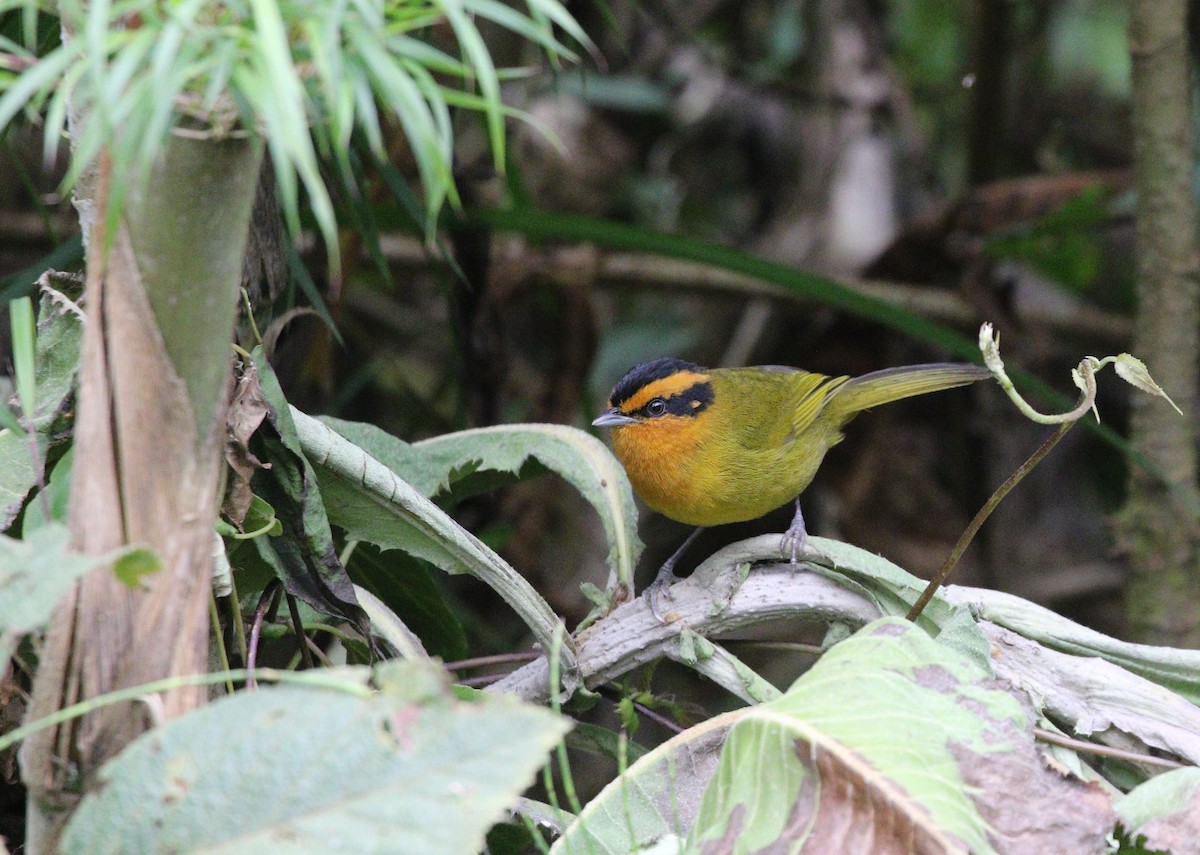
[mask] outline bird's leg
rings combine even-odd
[[[799,497],[795,501],[795,513],[791,523],[783,535],[781,545],[781,550],[786,557],[790,554],[790,563],[795,566],[799,553],[804,552],[807,542],[807,533]]]
[[[678,561],[703,530],[703,527],[696,527],[689,535],[681,545],[664,563],[659,570],[655,579],[645,590],[643,594],[653,615],[662,623],[663,619],[657,608],[657,598],[668,590],[672,584],[678,580],[674,573],[674,568]]]

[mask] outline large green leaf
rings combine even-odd
[[[43,294],[40,304],[36,346],[35,373],[37,385],[32,421],[37,436],[36,457],[28,438],[9,430],[0,430],[0,530],[7,529],[17,517],[26,500],[44,473],[47,457],[54,443],[62,441],[69,416],[69,405],[73,398],[82,330],[81,320],[74,312],[60,306],[49,294]],[[70,281],[61,282],[56,276],[50,280],[55,284],[70,285]]]
[[[615,577],[632,597],[632,574],[643,546],[637,534],[637,513],[630,485],[622,467],[603,443],[583,431],[568,426],[551,424],[517,424],[467,430],[409,444],[371,425],[325,418],[321,421],[389,467],[429,498],[448,491],[463,496],[489,489],[545,470],[556,472],[576,488],[600,515],[610,547],[608,561]]]
[[[624,853],[657,844],[672,852],[937,853],[1102,853],[1114,818],[1108,792],[1049,770],[1034,743],[1028,709],[983,667],[900,618],[875,621],[829,651],[780,698],[694,727],[642,758],[588,805],[558,843],[554,852]]]
[[[1192,767],[1164,773],[1138,786],[1117,802],[1116,807],[1123,828],[1130,839],[1140,841],[1144,851],[1170,853],[1174,855],[1197,855],[1200,851],[1200,768]]]
[[[1034,745],[1027,710],[972,660],[952,651],[903,619],[887,618],[871,624],[831,650],[780,699],[754,708],[731,731],[689,839],[689,851],[755,852],[767,848],[788,851],[903,853],[1101,852],[1112,821],[1111,805],[1103,791],[1049,772]]]
[[[573,645],[560,619],[528,582],[499,556],[396,473],[362,449],[316,419],[292,408],[291,415],[303,451],[315,468],[322,495],[332,523],[345,530],[347,538],[375,544],[382,549],[399,549],[451,573],[470,573],[489,585],[516,611],[545,650],[560,649],[565,684],[572,689],[577,679],[577,665]]]
[[[24,540],[17,540],[0,535],[0,670],[6,664],[14,642],[19,636],[37,629],[48,621],[54,609],[76,579],[94,568],[112,563],[118,575],[135,567],[148,568],[149,573],[159,569],[158,558],[143,548],[129,547],[100,556],[82,554],[71,550],[69,532],[63,524],[52,522],[30,531]]]
[[[677,853],[681,851],[683,839],[696,817],[704,791],[717,766],[722,746],[730,728],[749,712],[738,711],[713,718],[689,729],[645,755],[591,800],[551,849],[551,855],[568,855],[579,852],[600,855],[620,855],[645,849],[655,843],[665,846],[664,852]]]
[[[382,551],[373,544],[359,542],[346,566],[353,581],[380,599],[418,637],[429,652],[446,660],[458,659],[467,656],[467,638],[462,623],[449,607],[429,566],[398,550]]]
[[[61,852],[72,853],[254,853],[428,853],[473,855],[481,849],[486,831],[520,795],[568,727],[564,718],[506,697],[468,704],[454,699],[436,670],[409,663],[388,663],[375,673],[376,693],[363,693],[357,669],[336,669],[320,675],[329,688],[290,685],[239,693],[159,727],[137,740],[102,770],[103,786],[85,798],[65,831]],[[334,686],[340,678],[351,691],[340,691]]]
[[[271,467],[257,471],[253,482],[255,493],[267,501],[275,510],[284,530],[283,537],[259,538],[258,548],[273,552],[279,560],[269,562],[280,576],[288,592],[322,612],[342,615],[355,621],[366,635],[367,622],[358,605],[350,578],[340,561],[334,544],[325,505],[314,470],[306,457],[297,434],[291,411],[274,373],[259,347],[253,353],[253,365],[245,370],[256,370],[263,395],[270,406],[269,421],[273,431],[259,429],[254,446],[257,456]]]

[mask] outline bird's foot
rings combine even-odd
[[[788,558],[791,565],[797,565],[799,556],[805,551],[807,544],[807,535],[804,530],[796,531],[790,528],[781,537],[781,553],[783,557]]]
[[[798,556],[804,552],[807,545],[808,538],[805,524],[798,498],[795,507],[795,512],[792,522],[782,536],[781,541],[781,553],[783,557],[789,558],[793,571],[798,561]]]
[[[703,528],[696,528],[667,560],[660,569],[655,579],[642,593],[653,616],[661,623],[668,623],[659,609],[659,599],[664,596],[669,599],[669,588],[679,579],[674,573],[674,568],[679,559],[700,534]]]
[[[643,596],[651,613],[659,622],[664,624],[668,622],[660,608],[660,601],[663,597],[670,599],[670,587],[679,579],[674,574],[670,567],[664,566],[656,578],[643,592]]]

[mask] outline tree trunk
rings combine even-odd
[[[1134,445],[1151,467],[1132,466],[1128,499],[1119,519],[1121,540],[1128,551],[1132,575],[1127,590],[1126,610],[1132,632],[1141,641],[1178,646],[1194,646],[1200,642],[1200,495],[1197,484],[1195,420],[1198,383],[1198,272],[1190,74],[1186,34],[1187,0],[1139,0],[1129,6],[1135,169],[1137,193],[1137,291],[1139,304],[1135,324],[1133,353],[1144,360],[1160,385],[1174,398],[1186,416],[1181,418],[1162,399],[1135,394],[1131,431]]]
[[[104,209],[110,194],[108,165],[104,159],[76,196],[87,243],[86,325],[84,334],[69,520],[76,548],[96,555],[128,543],[148,544],[162,558],[162,568],[134,588],[117,581],[107,567],[87,575],[67,598],[52,623],[40,661],[29,716],[32,721],[83,699],[168,676],[204,672],[207,665],[207,611],[233,327],[261,146],[246,139],[214,141],[175,136],[144,187],[131,187],[117,233],[106,236]],[[52,852],[64,822],[82,794],[94,784],[97,768],[149,725],[147,707],[121,703],[32,737],[22,748],[22,773],[30,792],[28,853]],[[182,689],[164,695],[162,712],[171,717],[201,704],[203,689]]]

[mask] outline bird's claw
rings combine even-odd
[[[679,579],[672,572],[658,574],[660,575],[643,591],[643,596],[651,613],[662,624],[669,623],[659,609],[659,597],[670,598],[669,588]]]
[[[781,537],[781,555],[788,559],[793,568],[798,562],[798,556],[805,551],[807,544],[807,532],[802,528],[789,527]]]
[[[798,556],[804,551],[807,544],[807,531],[798,496],[795,502],[795,510],[792,522],[782,536],[781,541],[781,553],[783,557],[790,557],[790,564],[793,572],[798,561]]]

